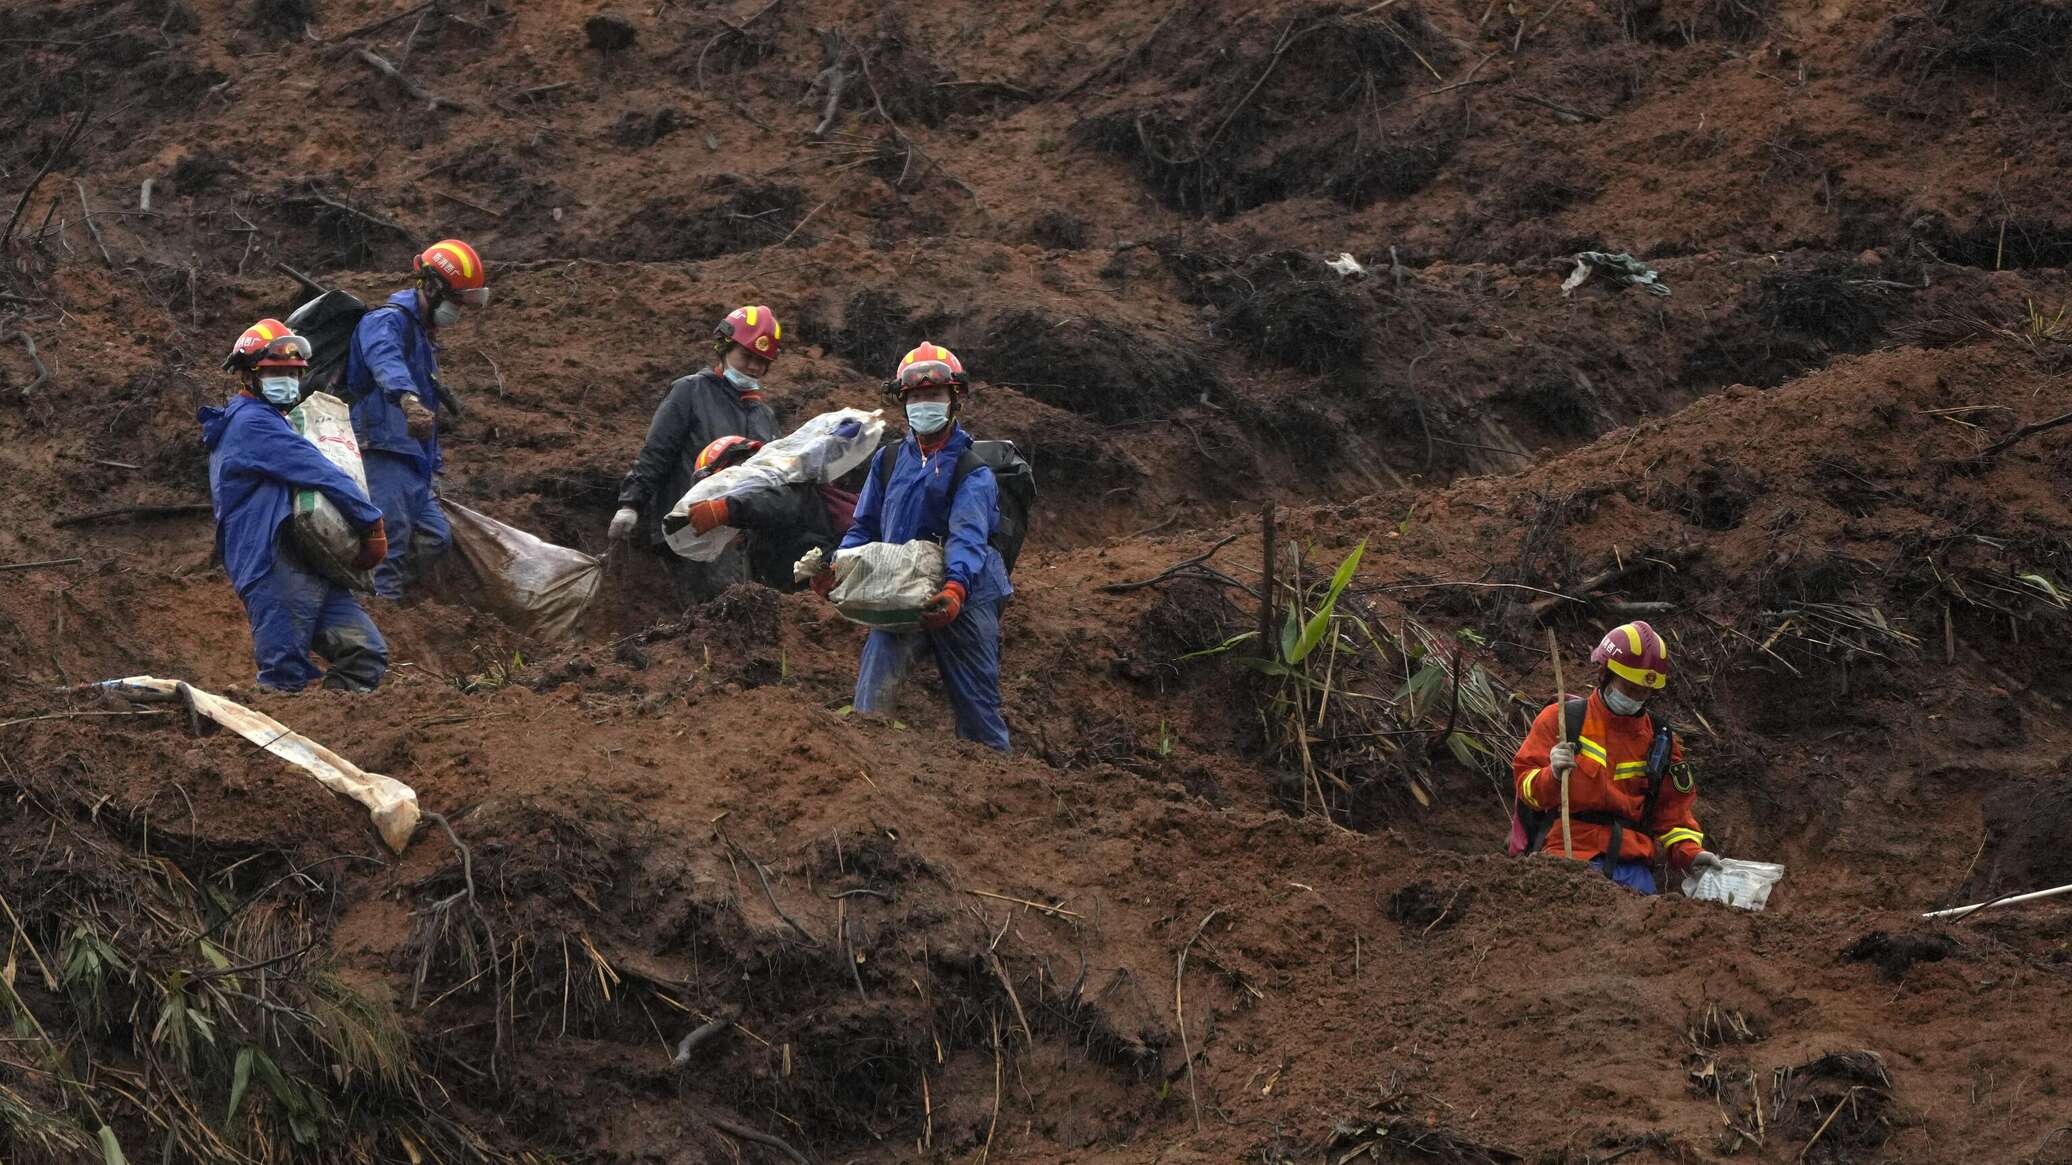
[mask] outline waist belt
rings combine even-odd
[[[1641,821],[1621,815],[1602,811],[1581,813],[1572,813],[1570,819],[1606,827],[1610,835],[1605,851],[1605,872],[1608,877],[1615,877],[1614,871],[1619,862],[1623,861],[1623,834],[1627,827],[1646,835],[1646,827]]]

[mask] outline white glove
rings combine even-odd
[[[608,538],[614,541],[623,541],[631,537],[635,531],[639,520],[639,514],[636,509],[629,507],[621,507],[614,515],[609,525]]]
[[[1576,764],[1577,746],[1574,741],[1565,741],[1555,744],[1550,751],[1549,766],[1557,776],[1574,768]]]
[[[1723,869],[1723,863],[1717,855],[1709,851],[1701,850],[1693,858],[1689,867],[1689,874],[1694,877],[1700,876],[1709,871],[1719,871]]]

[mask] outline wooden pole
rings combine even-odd
[[[1546,634],[1557,686],[1557,743],[1568,743],[1565,708],[1566,692],[1558,644],[1553,629],[1548,627]],[[1570,805],[1570,769],[1565,769],[1559,773],[1562,838],[1565,856],[1572,860],[1575,856],[1573,844]]]

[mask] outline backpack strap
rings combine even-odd
[[[1563,706],[1561,715],[1563,722],[1563,738],[1572,742],[1580,739],[1587,712],[1587,697],[1569,697]],[[1536,820],[1529,821],[1527,854],[1541,850],[1552,828],[1559,822],[1559,808],[1549,811],[1538,811]],[[1579,815],[1571,813],[1572,820]]]

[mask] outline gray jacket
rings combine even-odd
[[[689,490],[698,455],[711,441],[734,434],[766,442],[780,435],[779,421],[773,409],[758,397],[747,398],[711,368],[676,380],[655,413],[644,444],[622,484],[618,503],[642,513],[641,527],[649,544],[660,544],[664,538],[662,518]]]

